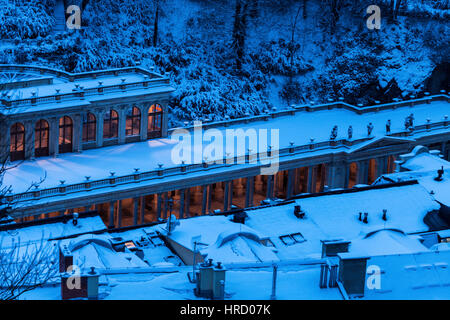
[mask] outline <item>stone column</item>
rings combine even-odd
[[[212,192],[213,186],[211,185],[208,186],[208,191],[207,196],[208,194],[207,205],[207,210],[209,214],[211,212],[212,200]]]
[[[165,219],[169,218],[167,217],[172,213],[168,212],[168,200],[169,202],[168,192],[165,192],[163,195],[163,218]]]
[[[254,184],[254,177],[249,177],[247,178],[246,187],[246,192],[245,207],[251,207],[253,206],[253,202]]]
[[[138,225],[138,220],[139,210],[138,212],[139,206],[139,197],[138,199],[137,197],[133,199],[133,225]]]
[[[120,228],[122,225],[122,200],[118,200],[117,203],[117,226]]]
[[[148,131],[148,115],[149,107],[151,107],[147,104],[145,104],[140,107],[141,114],[140,129],[140,137],[141,141],[144,141],[148,139],[148,135],[147,137]]]
[[[100,110],[95,113],[96,121],[96,146],[99,147],[103,146],[103,132],[104,118],[104,114],[105,114],[104,110]]]
[[[82,133],[83,123],[81,114],[77,114],[73,116],[73,152],[78,152],[79,154],[82,150]]]
[[[50,125],[49,132],[49,153],[55,157],[57,157],[59,153],[59,118],[53,118],[49,119],[49,127]]]
[[[183,190],[180,190],[180,197],[179,214],[179,218],[182,219],[184,218],[185,200],[185,189],[181,189]]]
[[[35,157],[35,131],[34,120],[28,120],[24,122],[25,136],[25,144],[24,148],[25,154],[25,159],[34,159]]]
[[[274,176],[272,175],[268,175],[267,178],[267,189],[266,198],[271,199],[273,198],[274,180]]]
[[[376,159],[377,165],[377,170],[376,174],[377,178],[381,176],[383,174],[387,173],[388,170],[387,165],[387,158],[385,157],[380,157]]]
[[[162,193],[158,193],[157,196],[157,219],[161,219],[161,215],[162,203],[163,199],[162,197]]]
[[[145,196],[141,196],[143,197],[140,197],[140,213],[141,219],[140,217],[141,224],[144,224],[145,222]]]
[[[229,181],[229,209],[231,209],[233,202],[233,181]]]
[[[344,162],[332,162],[325,166],[326,176],[327,176],[326,183],[330,189],[340,188],[346,188],[348,185],[348,164]]]
[[[161,106],[163,111],[162,118],[162,137],[167,137],[168,133],[168,104],[166,101],[165,103],[161,103],[160,106]]]
[[[314,182],[315,184],[314,172],[314,168],[313,166],[309,166],[308,169],[308,174],[307,191],[309,193],[314,193],[315,189]]]
[[[208,195],[208,186],[206,185],[204,186],[203,187],[202,203],[202,207],[201,214],[204,215],[206,214]]]
[[[118,127],[118,144],[124,144],[126,135],[125,136],[126,121],[126,117],[127,109],[125,108],[126,109],[121,109],[117,110],[119,116]]]
[[[115,201],[110,201],[109,206],[109,224],[108,228],[114,228],[114,205]]]
[[[368,160],[363,160],[358,162],[358,168],[357,183],[360,184],[367,184],[368,182]]]
[[[450,160],[449,156],[449,152],[450,153],[448,149],[447,142],[443,141],[445,142],[442,142],[442,154],[444,159],[448,161]]]

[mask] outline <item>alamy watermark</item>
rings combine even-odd
[[[71,290],[77,289],[77,290],[81,289],[81,272],[79,267],[75,265],[69,265],[67,269],[67,273],[71,274],[70,275],[67,279],[67,280],[66,284],[68,289]]]
[[[261,175],[272,175],[279,171],[279,129],[256,129],[252,128],[242,129],[243,128],[221,130],[213,128],[208,129],[204,131],[202,127],[202,122],[195,120],[193,130],[181,129],[174,130],[171,135],[171,140],[176,143],[171,153],[171,159],[173,164],[180,165],[184,164],[186,165],[206,162],[216,164],[257,164],[262,165],[261,170]]]
[[[71,6],[67,7],[66,13],[70,15],[66,20],[66,24],[67,28],[72,30],[75,29],[81,29],[81,10],[79,6],[75,5],[69,5]]]
[[[379,266],[375,265],[371,265],[367,267],[367,271],[366,272],[368,275],[366,282],[366,285],[369,290],[377,290],[381,289],[381,270]]]
[[[377,29],[378,31],[381,27],[381,10],[379,6],[375,5],[371,5],[367,7],[366,13],[371,15],[367,18],[366,24],[368,29],[371,30]]]

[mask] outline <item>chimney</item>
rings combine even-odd
[[[59,271],[62,272],[67,272],[69,266],[73,266],[73,256],[69,249],[68,249],[67,245],[63,245],[65,246],[60,246],[59,255]]]
[[[297,218],[302,219],[304,219],[306,213],[302,210],[300,205],[295,205],[294,210],[294,214]]]
[[[62,300],[75,299],[85,299],[94,300],[98,299],[98,293],[99,273],[96,272],[94,267],[91,267],[91,269],[89,272],[81,274],[76,272],[76,269],[73,269],[72,273],[65,272],[61,274],[61,296]]]
[[[443,166],[440,167],[442,168],[437,171],[438,176],[433,179],[436,181],[442,181],[443,179],[444,170]]]

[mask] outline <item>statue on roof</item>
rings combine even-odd
[[[367,132],[369,137],[371,135],[374,128],[374,126],[371,121],[367,126]]]
[[[332,130],[330,137],[330,140],[335,140],[338,134],[338,127],[339,126],[335,125]]]

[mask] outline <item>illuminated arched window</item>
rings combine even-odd
[[[83,142],[87,142],[96,141],[96,117],[91,113],[87,113],[87,114],[83,116],[83,125],[82,140]]]
[[[148,115],[148,138],[156,138],[161,137],[162,133],[162,109],[160,105],[156,104],[155,104],[150,107]]]
[[[140,111],[137,107],[133,107],[128,110],[126,118],[126,136],[130,136],[139,135],[140,133],[140,127],[141,115]]]
[[[40,120],[36,123],[35,130],[35,156],[37,157],[48,156],[49,154],[49,125],[47,121],[45,120]]]
[[[357,184],[358,174],[358,165],[356,162],[352,162],[349,167],[349,173],[348,188],[352,188],[353,186]]]
[[[72,149],[73,143],[73,123],[71,118],[67,116],[65,116],[60,118],[59,123],[59,153],[63,153],[72,152],[73,148]]]
[[[23,124],[19,123],[16,123],[11,126],[10,131],[10,159],[11,161],[22,160],[25,158],[25,129]]]
[[[368,184],[372,184],[375,180],[377,177],[377,171],[378,165],[376,160],[374,159],[370,159],[369,163],[368,174]]]
[[[103,136],[104,139],[118,138],[118,125],[119,117],[117,112],[113,110],[111,110],[106,113],[104,117]]]

